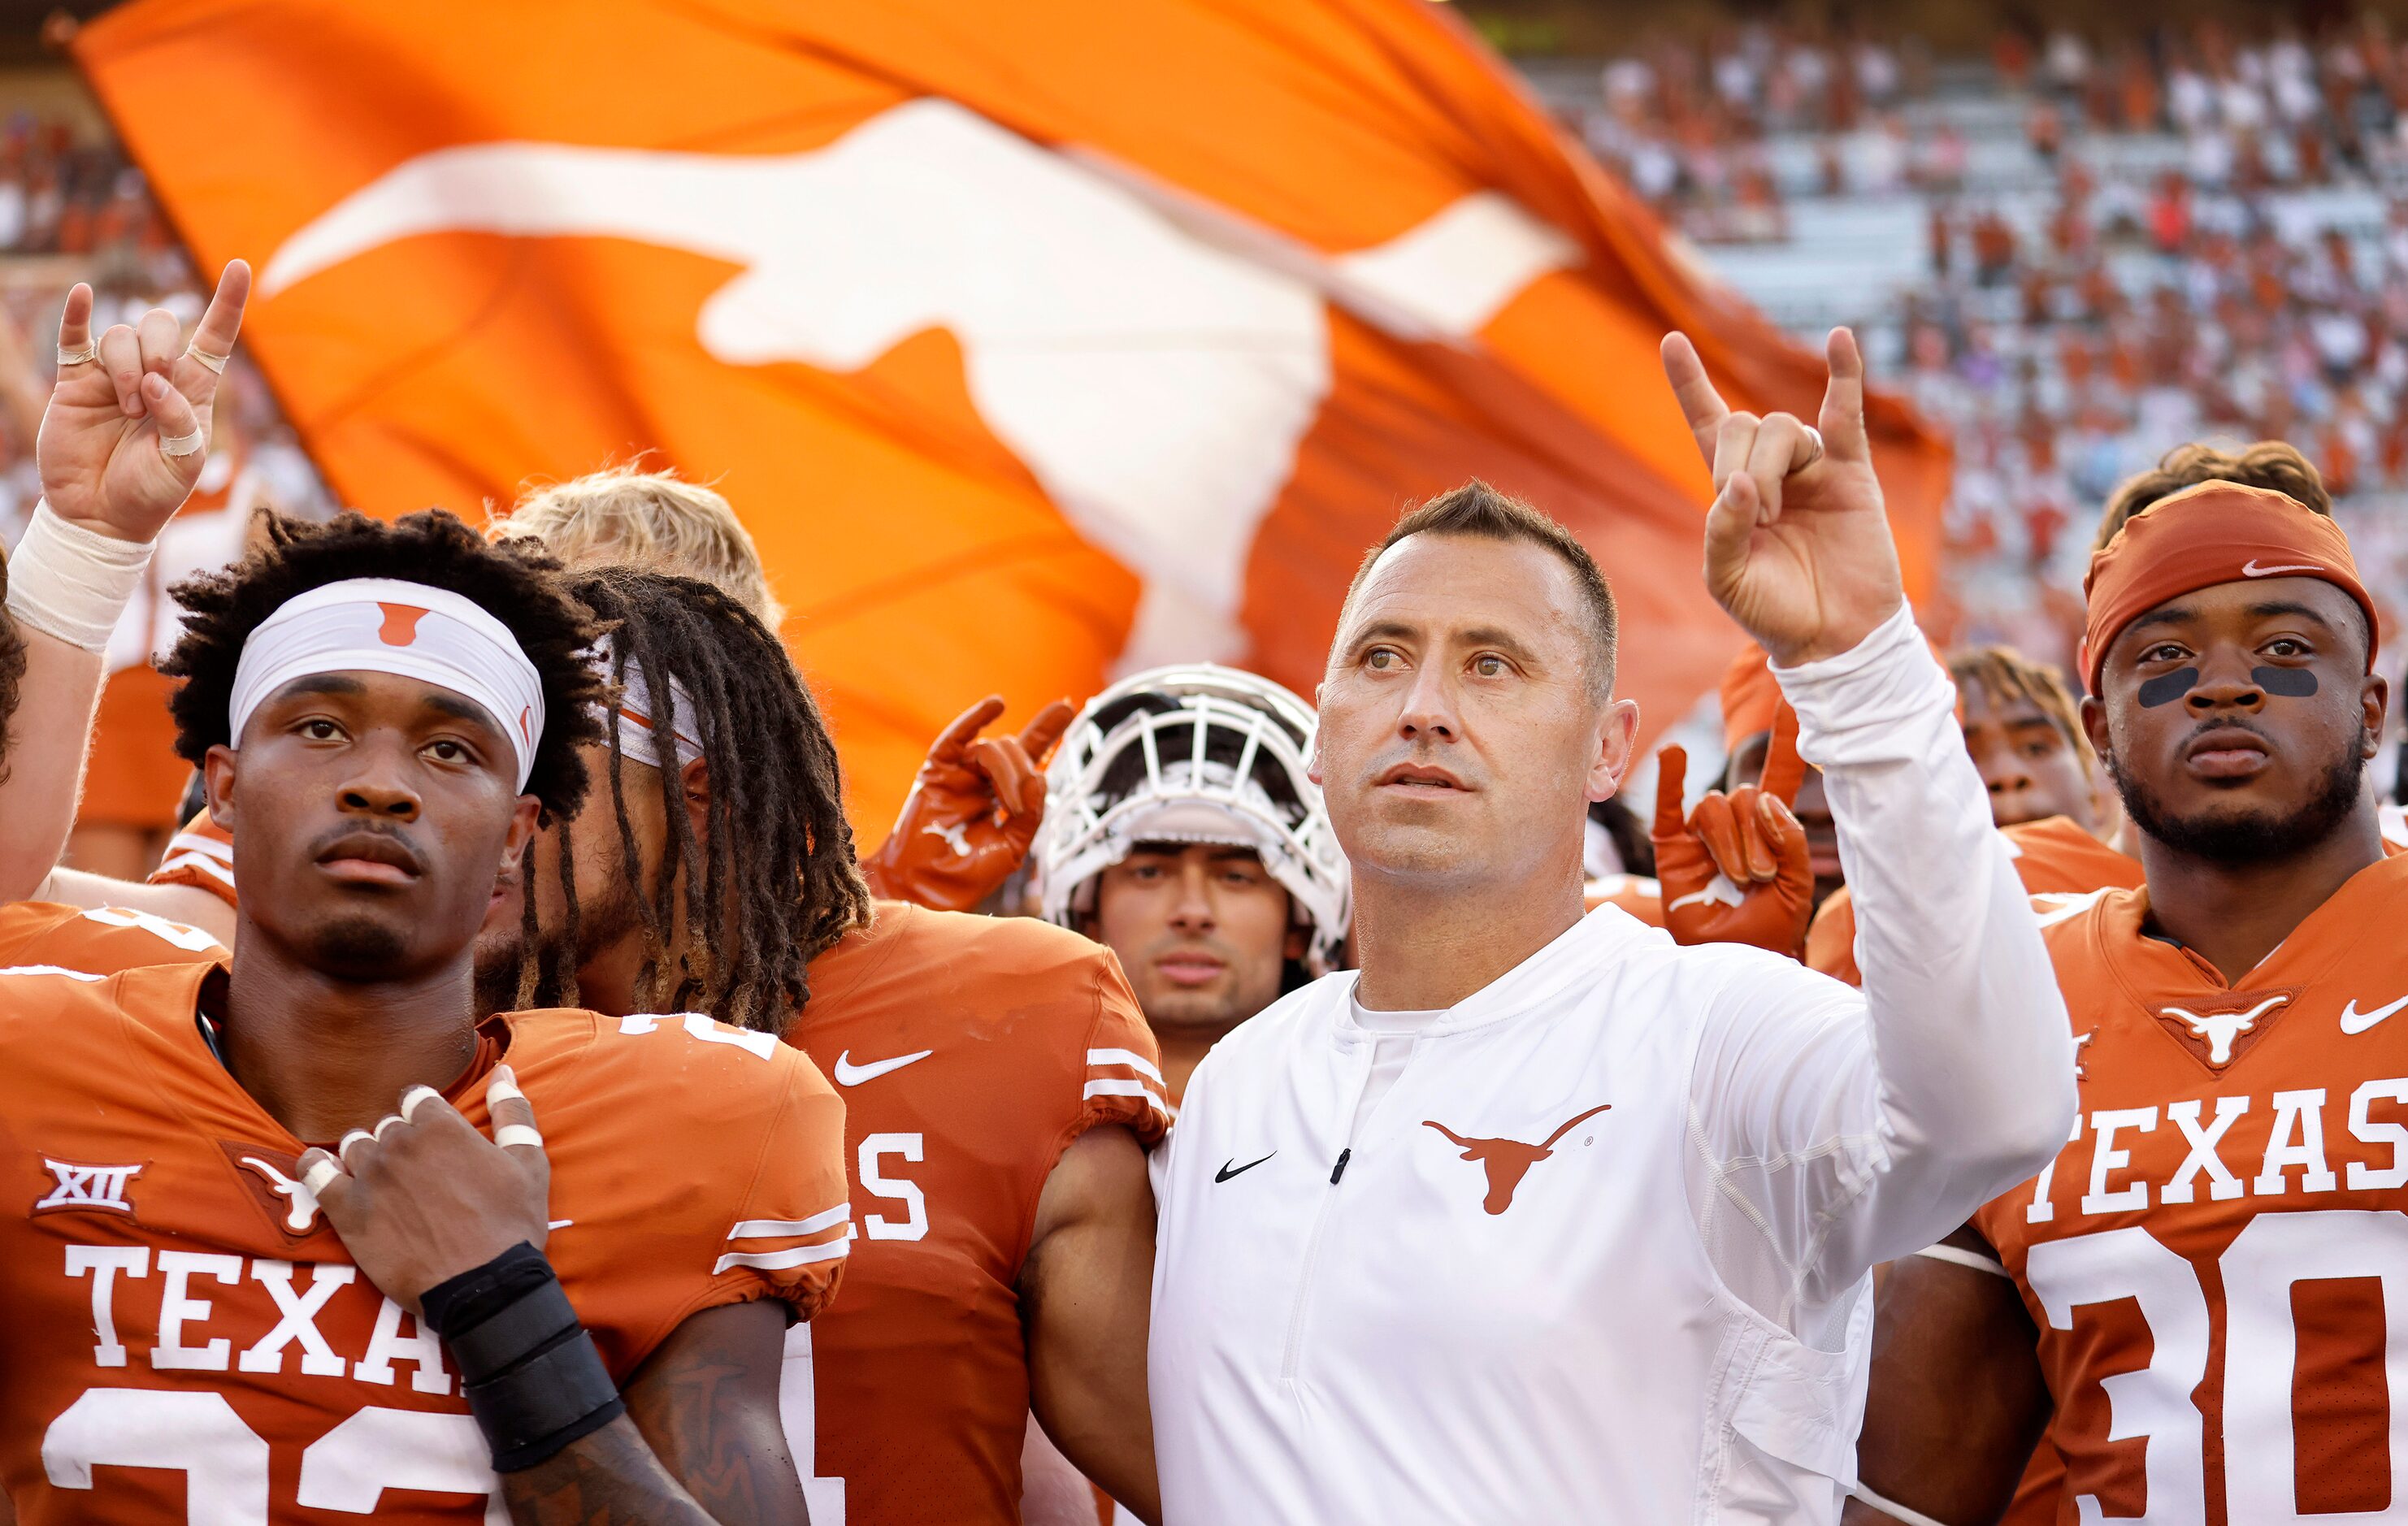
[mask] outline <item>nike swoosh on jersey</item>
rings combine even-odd
[[[2245,578],[2262,578],[2289,573],[2320,573],[2325,570],[2322,566],[2315,564],[2288,564],[2259,568],[2253,557],[2242,569]]]
[[[2353,1035],[2363,1034],[2408,1005],[2408,995],[2385,1005],[2364,1012],[2358,1011],[2354,999],[2346,1005],[2340,1018],[2340,1026],[2343,1034]]]
[[[548,1232],[555,1232],[568,1227],[572,1227],[575,1221],[572,1219],[548,1220]]]
[[[854,1086],[892,1073],[933,1055],[933,1049],[924,1049],[913,1053],[856,1066],[849,1062],[849,1050],[840,1052],[833,1069],[834,1077],[840,1085]]]
[[[1263,1163],[1277,1154],[1275,1150],[1263,1157],[1243,1166],[1235,1166],[1233,1158],[1217,1172],[1214,1179],[1216,1183],[1225,1182]]]

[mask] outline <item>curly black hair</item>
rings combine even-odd
[[[561,564],[531,539],[490,543],[451,513],[432,508],[389,522],[348,511],[324,523],[270,515],[265,544],[228,569],[186,579],[170,591],[187,613],[182,635],[161,671],[182,681],[171,699],[179,755],[198,768],[212,746],[230,744],[230,706],[238,663],[251,633],[284,604],[319,587],[353,578],[401,578],[464,595],[507,626],[540,677],[547,720],[525,786],[553,819],[574,815],[585,799],[589,778],[577,747],[600,738],[601,728],[592,712],[606,692],[584,656],[602,632],[591,610],[571,592]]]
[[[8,585],[6,554],[0,554],[0,781],[7,777],[7,741],[9,729],[17,716],[22,680],[27,665],[27,650],[23,636],[4,606]]]
[[[643,884],[616,728],[609,736],[609,783],[625,869],[642,907],[646,950],[636,996],[644,1011],[700,1010],[735,1026],[780,1033],[808,1001],[807,964],[870,917],[869,893],[857,866],[837,753],[820,711],[776,635],[738,601],[710,583],[622,565],[576,577],[571,589],[613,629],[613,678],[624,684],[632,659],[647,681],[657,738],[682,728],[701,740],[710,780],[710,831],[697,843],[677,771],[646,755],[635,760],[654,766],[672,844],[655,885]],[[577,1005],[574,971],[523,969],[519,1005]],[[574,950],[579,913],[565,820],[559,859],[566,920],[563,947]],[[683,869],[687,948],[672,951],[679,867]],[[527,948],[541,944],[531,895],[524,913]],[[679,718],[675,693],[666,678],[681,686],[698,714]]]

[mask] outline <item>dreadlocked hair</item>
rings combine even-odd
[[[2086,767],[2095,756],[2079,719],[2078,705],[2060,670],[2053,665],[2029,659],[2007,646],[1983,646],[1953,652],[1946,664],[1951,677],[1959,686],[1978,685],[1995,707],[2019,700],[2030,702],[2066,739]]]
[[[778,639],[743,604],[709,583],[621,565],[584,574],[572,586],[599,617],[615,624],[610,677],[624,687],[631,665],[640,672],[652,701],[651,730],[665,752],[634,760],[653,766],[672,852],[652,887],[643,887],[618,732],[610,727],[609,786],[625,871],[638,886],[645,941],[636,996],[644,1011],[697,1010],[748,1030],[780,1033],[809,1000],[809,963],[871,918],[869,893],[856,863],[837,754],[820,711]],[[710,779],[709,832],[697,842],[672,748],[681,729],[700,740]],[[570,948],[579,914],[565,821],[559,860]],[[685,949],[671,948],[680,881],[684,887]],[[676,714],[679,687],[695,706],[691,718]]]
[[[488,543],[461,520],[432,508],[388,522],[348,511],[324,523],[268,515],[266,543],[228,569],[186,579],[170,591],[186,612],[183,634],[161,671],[182,681],[170,701],[180,757],[199,768],[213,746],[234,745],[228,711],[244,645],[259,625],[292,599],[329,584],[355,578],[400,578],[463,595],[505,624],[539,676],[547,719],[524,787],[552,817],[565,819],[581,806],[589,782],[577,746],[598,738],[601,727],[591,712],[604,692],[583,655],[601,634],[590,610],[570,592],[561,566],[534,540]]]
[[[28,661],[27,647],[16,622],[0,604],[0,781],[7,778],[7,725],[17,716],[21,684]],[[5,601],[7,588],[7,570],[5,556],[0,556],[0,601]]]

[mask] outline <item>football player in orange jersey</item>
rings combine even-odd
[[[1885,1291],[1852,1520],[1960,1523],[1998,1517],[2043,1424],[2068,1464],[2056,1519],[2236,1523],[2386,1510],[2399,1498],[2397,1426],[2408,1376],[2393,1331],[2408,1309],[2408,1031],[2391,1019],[2408,1001],[2408,960],[2382,934],[2408,912],[2408,863],[2386,856],[2362,772],[2381,735],[2388,688],[2374,672],[2375,618],[2339,527],[2295,501],[2262,489],[2214,480],[2162,498],[2125,522],[2091,564],[2083,723],[2130,815],[2147,883],[2054,909],[2047,934],[2080,1044],[2083,1110],[2067,1148],[2035,1181],[1991,1203],[1932,1256],[1903,1262]]]
[[[609,1009],[665,982],[683,999],[783,1034],[825,1067],[844,1091],[860,1231],[842,1303],[792,1339],[785,1392],[789,1437],[815,1508],[858,1525],[1018,1520],[1022,1446],[1031,1408],[1068,1456],[1151,1519],[1154,1490],[1143,1362],[1154,1219],[1144,1155],[1168,1124],[1154,1042],[1111,955],[1072,934],[1027,920],[985,918],[867,899],[853,858],[836,757],[815,706],[771,634],[731,600],[692,582],[619,568],[577,584],[621,633],[615,646],[628,662],[612,747],[592,754],[611,783],[609,803],[574,822],[567,874],[545,846],[531,874],[546,979],[571,966],[580,998]],[[515,967],[514,918],[489,923],[488,965]],[[696,909],[694,886],[731,886],[734,928]]]
[[[600,572],[574,585],[624,626],[607,662],[627,689],[613,705],[612,745],[584,749],[609,788],[538,835],[533,937],[516,895],[494,908],[480,962],[488,1003],[510,1003],[522,948],[533,948],[538,984],[610,1013],[654,991],[751,1027],[779,1029],[834,1075],[848,1099],[846,1149],[857,1171],[858,1241],[841,1304],[792,1340],[784,1414],[814,1507],[859,1523],[1015,1520],[1021,1449],[1031,1405],[1082,1467],[1150,1516],[1154,1485],[1143,1362],[1153,1224],[1144,1153],[1168,1124],[1154,1042],[1111,955],[1073,934],[1031,921],[942,914],[862,899],[834,754],[818,713],[774,638],[725,591],[630,572]],[[203,825],[222,870],[155,892],[236,902],[231,834]],[[733,518],[723,499],[682,483],[681,507]],[[584,522],[574,513],[551,519],[546,533],[576,536]],[[719,915],[695,915],[694,896],[715,885]],[[579,513],[613,503],[608,492],[576,495]],[[653,672],[669,680],[655,717]],[[687,563],[727,583],[727,566]]]
[[[9,1360],[0,1371],[0,1466],[20,1519],[265,1520],[371,1511],[408,1520],[807,1519],[779,1431],[777,1391],[786,1325],[824,1300],[845,1250],[839,1104],[799,1055],[708,1021],[530,1012],[479,1024],[473,1005],[474,943],[509,860],[534,834],[538,810],[573,810],[586,784],[577,745],[601,690],[584,656],[596,628],[549,562],[523,546],[491,548],[448,515],[421,514],[392,527],[351,516],[322,528],[280,527],[274,547],[182,592],[192,617],[173,660],[180,750],[206,767],[213,813],[240,834],[243,934],[232,963],[165,965],[101,980],[73,970],[7,977],[0,1020],[29,1205],[0,1261]],[[665,1065],[689,1084],[657,1088]]]

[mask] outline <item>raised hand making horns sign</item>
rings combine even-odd
[[[79,283],[68,295],[59,335],[57,380],[40,427],[36,454],[44,498],[53,514],[71,524],[120,540],[148,542],[192,493],[207,458],[215,394],[239,333],[251,278],[247,263],[230,262],[188,345],[176,316],[163,308],[150,309],[133,325],[116,324],[94,340],[91,332],[94,300],[90,287]]]
[[[1865,422],[1862,359],[1851,331],[1840,327],[1827,340],[1828,381],[1816,429],[1784,412],[1760,417],[1727,408],[1685,335],[1670,334],[1661,347],[1665,371],[1713,478],[1717,495],[1709,512],[1705,538],[1705,578],[1710,593],[1784,667],[1848,651],[1894,613],[1904,601],[1899,564],[1870,457]]]

